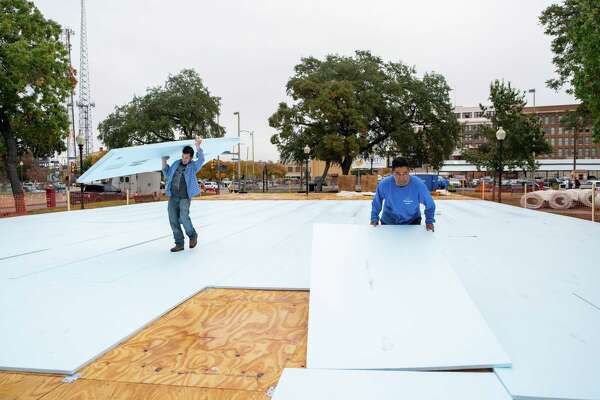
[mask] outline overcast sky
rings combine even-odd
[[[553,76],[549,38],[544,35],[537,19],[543,9],[556,1],[544,0],[432,0],[410,1],[299,0],[214,1],[170,0],[87,0],[87,18],[91,92],[96,107],[93,111],[93,128],[117,106],[128,102],[134,94],[143,95],[147,87],[163,84],[168,76],[188,67],[197,71],[212,94],[222,98],[221,123],[230,135],[237,135],[237,124],[232,112],[240,110],[242,129],[255,131],[256,159],[277,159],[277,153],[268,140],[273,133],[266,120],[286,98],[284,86],[302,56],[322,57],[330,53],[350,55],[357,49],[368,50],[388,61],[400,61],[417,67],[419,73],[434,71],[444,75],[453,89],[454,105],[471,106],[486,101],[490,82],[497,78],[508,80],[521,89],[537,88],[536,105],[564,104],[575,101],[570,96],[546,88],[545,81]],[[80,0],[34,0],[44,15],[75,31],[74,66],[79,67]]]

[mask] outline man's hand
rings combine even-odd
[[[426,224],[426,230],[428,231],[432,231],[433,233],[435,229],[434,228],[434,224]]]
[[[374,226],[378,226],[379,225],[379,221],[377,220],[373,220],[375,221],[371,221],[370,224],[370,225]]]
[[[199,148],[200,148],[201,145],[203,141],[203,138],[199,136],[196,136],[195,141],[196,147]]]

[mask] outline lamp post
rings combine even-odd
[[[304,152],[306,156],[306,168],[305,172],[306,182],[306,194],[308,198],[309,192],[309,178],[308,180],[309,174],[309,157],[311,149],[307,144],[304,148]]]
[[[501,127],[500,126],[496,133],[496,137],[499,142],[499,183],[498,200],[501,204],[502,177],[503,169],[503,141],[505,140],[506,136],[506,131]]]
[[[80,165],[80,178],[83,173],[83,147],[85,143],[85,139],[82,133],[80,132],[78,136],[76,137],[76,141],[79,149]],[[81,194],[81,199],[80,201],[81,205],[81,209],[84,209],[84,189],[83,182],[80,182]]]
[[[255,174],[255,170],[254,165],[255,161],[254,150],[254,131],[242,130],[240,132],[249,134],[251,136],[252,156],[252,163],[253,161],[252,168],[252,175],[254,180]]]
[[[22,160],[19,162],[20,170],[20,174],[19,179],[22,183],[23,179],[23,166],[24,164]]]
[[[238,192],[241,192],[241,146],[240,148],[241,144],[242,143],[238,142],[238,150],[237,154],[238,158]],[[237,111],[233,114],[238,117],[237,118],[238,135],[238,139],[240,139],[241,134],[240,125],[240,113],[241,112]]]

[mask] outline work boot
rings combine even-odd
[[[196,247],[198,239],[197,235],[196,237],[192,238],[190,238],[189,243],[189,245],[190,249]]]
[[[178,252],[184,250],[184,246],[182,245],[177,245],[177,244],[172,248],[169,250],[172,252]]]

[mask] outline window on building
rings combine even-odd
[[[294,167],[287,167],[287,171],[290,172],[294,172]]]
[[[547,116],[545,117],[544,118],[544,124],[548,125],[550,122],[549,117]]]
[[[558,149],[558,155],[559,157],[563,157],[563,149]]]
[[[561,135],[563,134],[563,129],[564,128],[560,127],[558,129],[558,134]]]
[[[564,138],[560,137],[558,139],[558,145],[563,145],[563,139]]]
[[[556,138],[551,138],[551,140],[550,141],[552,146],[554,146],[556,142],[555,139]]]
[[[475,112],[474,115],[475,118],[479,118],[483,117],[483,112]]]
[[[460,119],[461,118],[461,114],[459,113],[454,113],[455,118]]]
[[[465,119],[472,118],[472,113],[468,112],[464,112],[462,115],[463,118]]]
[[[551,128],[550,129],[550,134],[554,135],[555,133],[555,128],[553,127]]]

